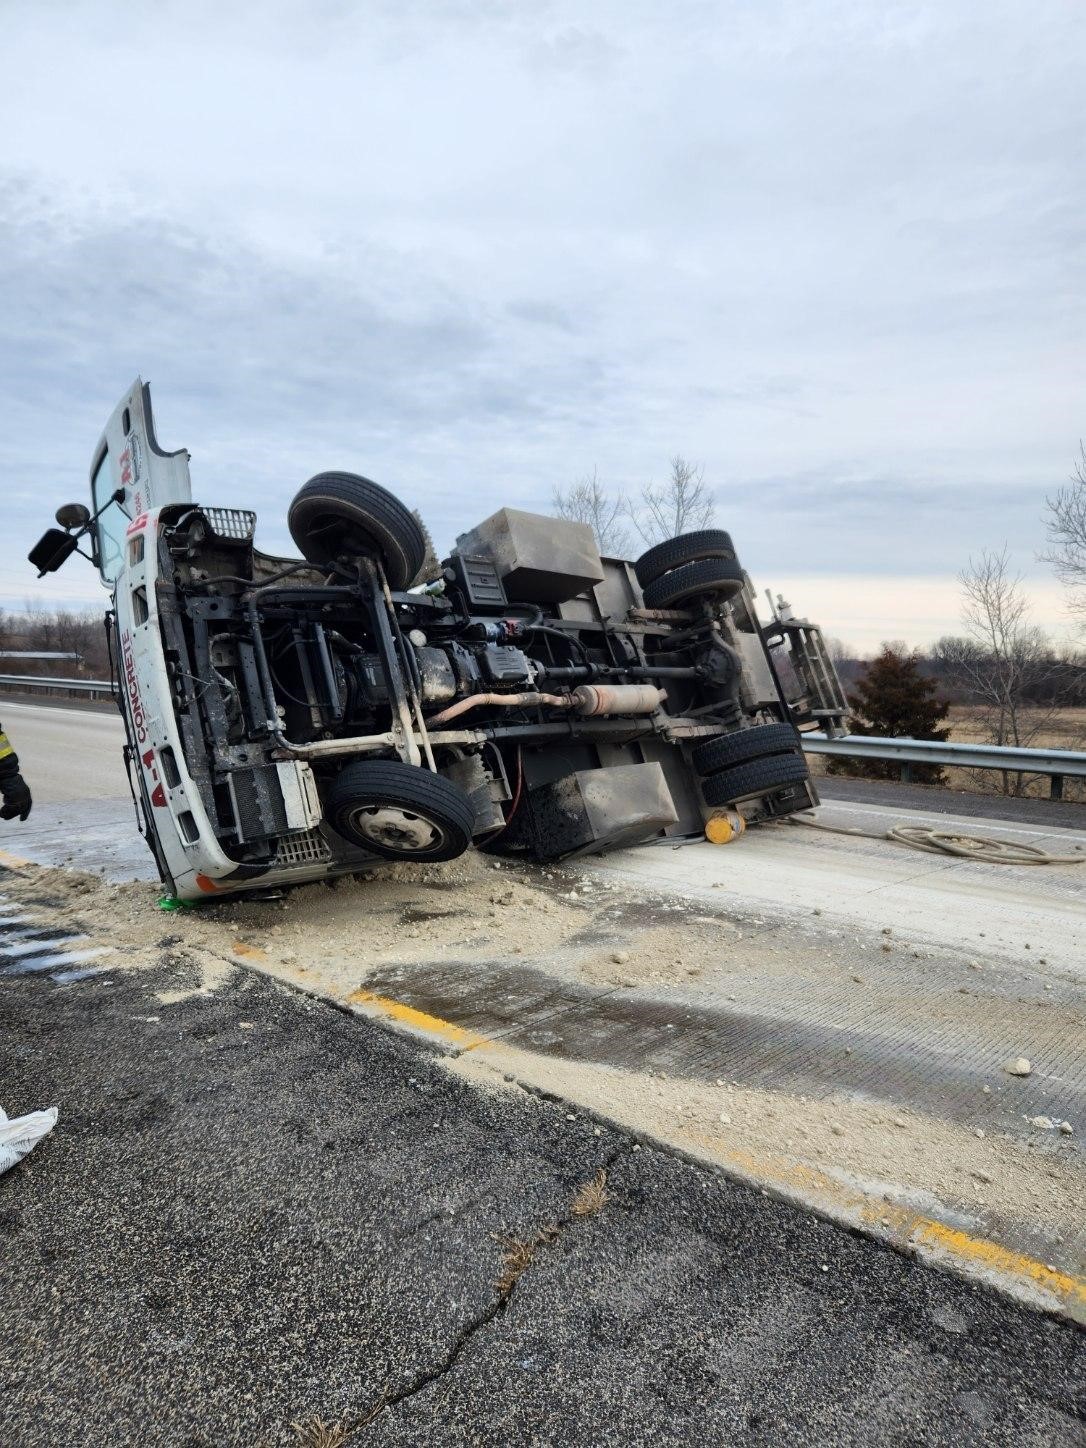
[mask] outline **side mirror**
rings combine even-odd
[[[63,505],[57,509],[55,516],[57,523],[66,530],[79,529],[85,528],[91,522],[91,512],[83,503],[74,502]]]
[[[60,568],[78,547],[78,538],[58,528],[52,528],[47,530],[28,555],[28,559],[33,566],[38,569],[38,576],[41,577]]]

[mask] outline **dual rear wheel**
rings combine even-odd
[[[755,726],[709,740],[692,750],[691,761],[701,778],[702,795],[706,803],[713,807],[733,804],[790,785],[805,782],[809,777],[809,770],[802,752],[798,732],[790,723]]]
[[[742,590],[745,578],[729,534],[725,530],[712,529],[694,532],[666,540],[650,549],[638,559],[635,569],[646,607],[656,609],[673,608],[700,596],[717,596],[727,600]]]

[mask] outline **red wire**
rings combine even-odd
[[[517,783],[511,808],[502,826],[492,834],[488,836],[483,843],[488,844],[500,837],[508,827],[512,820],[520,803],[523,783],[522,750],[518,745],[517,758],[518,771],[517,776]]]

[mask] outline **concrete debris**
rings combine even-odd
[[[840,1123],[834,1121],[831,1125],[831,1130],[834,1135],[839,1136],[845,1136],[845,1127]]]
[[[612,962],[620,965],[628,963],[630,959],[630,955],[628,951],[622,950],[615,950],[611,955]]]
[[[1032,1117],[1026,1118],[1032,1125],[1040,1129],[1047,1130],[1053,1130],[1057,1129],[1058,1123],[1046,1115],[1038,1115]]]
[[[1018,1056],[1004,1061],[1002,1069],[1008,1074],[1021,1077],[1025,1077],[1031,1075],[1032,1067],[1030,1062],[1026,1057]]]
[[[1062,1134],[1070,1136],[1074,1134],[1074,1128],[1070,1122],[1064,1120],[1059,1123],[1059,1129]]]
[[[893,1125],[898,1128],[907,1128],[908,1123],[903,1117],[893,1117]]]
[[[731,1117],[726,1113],[721,1112],[719,1116],[719,1121],[723,1124],[731,1124]]]

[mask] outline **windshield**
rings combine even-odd
[[[98,564],[101,575],[106,582],[115,582],[122,568],[124,555],[123,551],[125,534],[129,519],[117,503],[111,501],[98,518],[96,525]],[[92,482],[93,509],[96,513],[105,504],[114,490],[114,486],[108,451],[105,451],[95,471]]]

